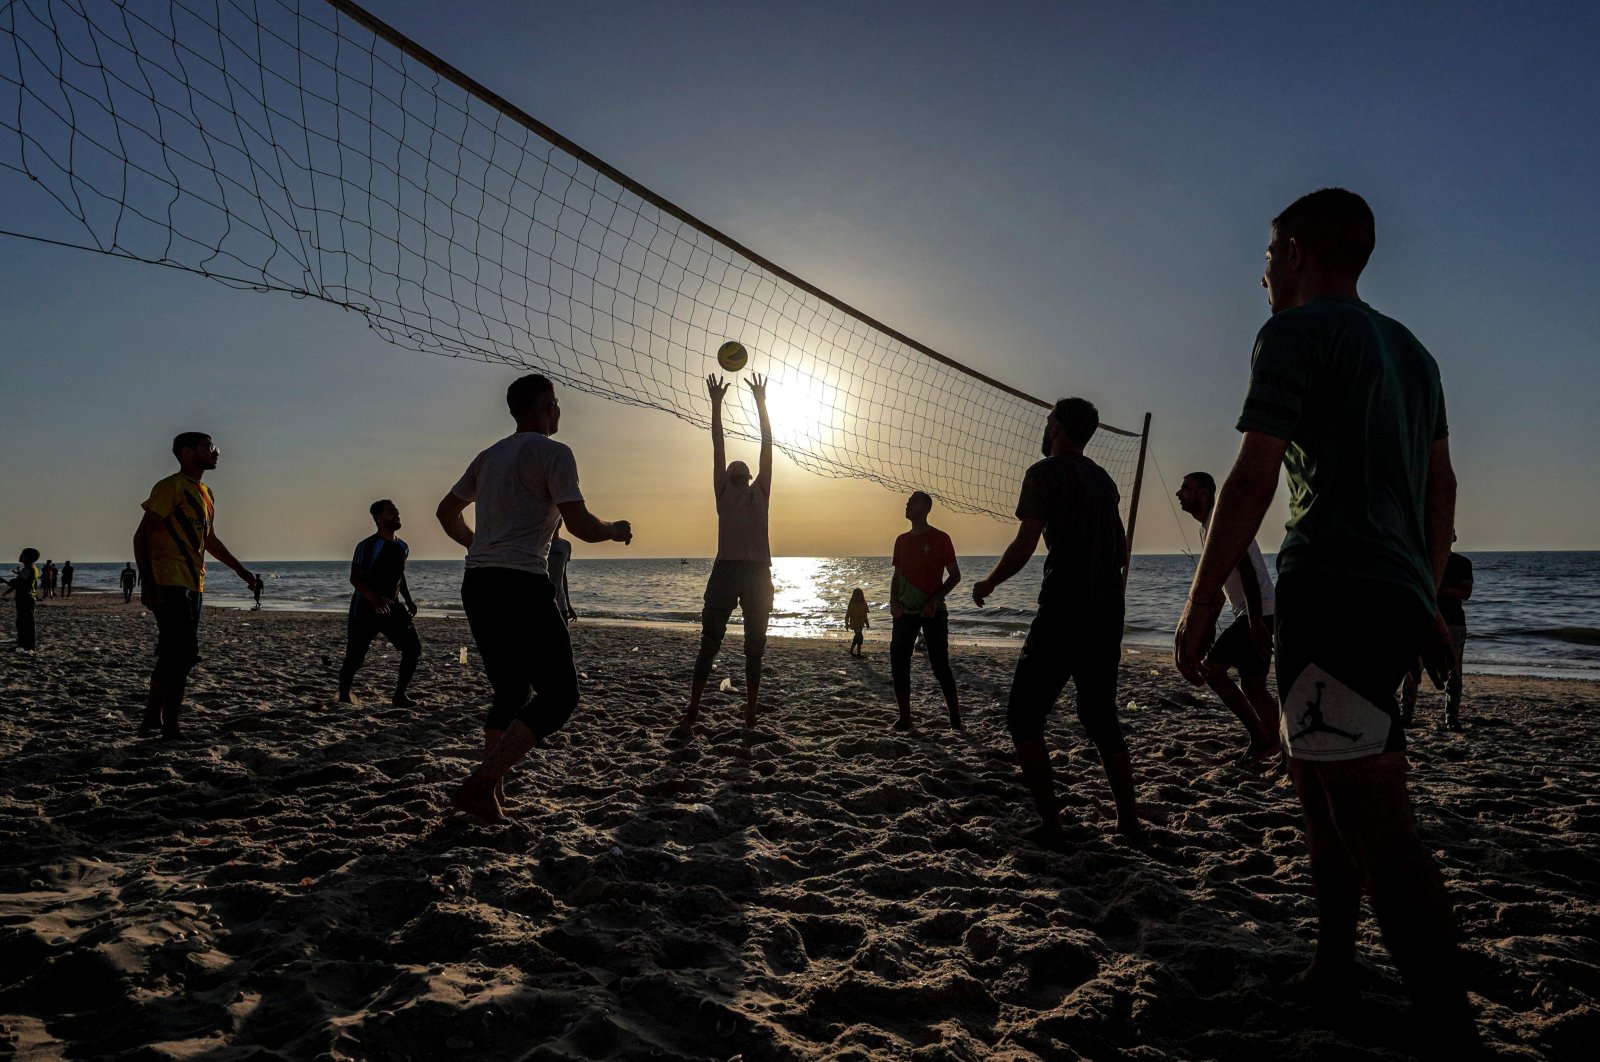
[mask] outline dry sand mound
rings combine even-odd
[[[1398,984],[1369,920],[1361,944],[1374,973],[1359,1016],[1316,1015],[1277,1000],[1274,987],[1307,959],[1313,911],[1292,791],[1279,778],[1231,763],[1243,740],[1231,718],[1148,654],[1127,657],[1120,697],[1151,837],[1135,845],[1098,832],[1112,812],[1096,761],[1065,703],[1052,719],[1067,808],[1081,823],[1074,852],[1058,856],[1018,844],[1029,819],[1001,719],[1011,653],[956,649],[969,734],[950,733],[925,664],[913,671],[921,731],[895,735],[884,644],[858,662],[838,644],[772,642],[762,727],[741,732],[736,691],[709,698],[706,736],[684,747],[661,742],[680,708],[695,641],[684,633],[580,626],[575,635],[586,700],[571,725],[515,774],[516,824],[496,830],[445,812],[443,792],[473,766],[486,691],[475,659],[457,666],[465,623],[425,620],[419,709],[391,709],[382,695],[398,656],[376,648],[358,682],[361,708],[329,703],[344,627],[339,616],[209,612],[185,739],[171,745],[130,736],[154,629],[136,606],[82,599],[41,609],[42,652],[0,660],[0,1053],[40,1059],[513,1058],[1391,1058],[1416,1045]],[[1587,1057],[1600,1030],[1600,852],[1595,690],[1585,685],[1478,679],[1470,682],[1466,734],[1420,731],[1412,748],[1420,820],[1453,888],[1485,1037],[1510,1057]]]

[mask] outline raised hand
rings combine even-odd
[[[757,374],[753,374],[746,382],[755,400],[759,404],[764,403],[766,397],[767,377]]]
[[[631,522],[627,520],[620,520],[611,522],[612,536],[612,541],[621,542],[625,544],[631,544],[632,538]]]
[[[707,376],[706,381],[709,394],[714,404],[720,404],[728,388],[728,384],[719,376],[712,374]]]

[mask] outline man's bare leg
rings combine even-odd
[[[1116,832],[1130,836],[1140,833],[1142,828],[1137,812],[1137,803],[1130,757],[1127,751],[1102,755],[1104,769],[1113,794],[1117,813]]]
[[[486,728],[484,733],[485,737],[484,757],[486,763],[505,734],[506,730]],[[495,784],[494,795],[496,802],[503,811],[512,806],[505,796],[504,778],[500,777]]]
[[[1265,675],[1243,677],[1242,682],[1244,693],[1261,724],[1261,747],[1250,750],[1247,754],[1253,760],[1265,759],[1279,750],[1280,710],[1277,699],[1270,689]]]
[[[1290,776],[1303,807],[1318,922],[1318,934],[1312,962],[1291,981],[1290,989],[1310,1002],[1337,1002],[1354,990],[1354,952],[1361,897],[1361,871],[1340,833],[1318,765],[1290,759]]]
[[[491,822],[504,822],[506,818],[495,798],[496,785],[506,773],[533,748],[537,740],[532,730],[519,720],[512,723],[478,769],[449,795],[450,803],[460,810]]]
[[[1067,841],[1061,825],[1048,747],[1043,740],[1031,740],[1013,737],[1024,783],[1029,791],[1041,820],[1041,825],[1023,833],[1026,838],[1046,848],[1058,851],[1065,850]]]
[[[1207,673],[1205,681],[1246,728],[1249,735],[1249,745],[1245,754],[1247,758],[1255,754],[1264,746],[1269,746],[1275,742],[1277,731],[1275,725],[1269,734],[1253,703],[1227,674],[1225,669],[1212,667]]]
[[[754,728],[757,724],[757,708],[759,692],[761,682],[760,659],[751,660],[747,658],[746,663],[746,694],[744,712],[744,726]]]
[[[145,737],[155,735],[160,730],[163,695],[160,683],[153,676],[149,682],[148,694],[140,726],[138,730],[138,736]]]
[[[678,740],[687,740],[693,737],[693,729],[697,722],[701,702],[705,688],[709,680],[709,676],[703,678],[697,677],[693,680],[690,697],[684,716],[668,737]]]

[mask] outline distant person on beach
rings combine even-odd
[[[63,597],[71,597],[75,569],[71,561],[66,560],[60,571],[61,591]]]
[[[1473,588],[1473,570],[1471,560],[1453,550],[1449,555],[1437,596],[1438,610],[1450,634],[1452,664],[1447,685],[1448,697],[1444,724],[1446,729],[1454,731],[1461,729],[1459,714],[1462,694],[1462,673],[1467,630],[1464,602],[1470,599]],[[1413,662],[1402,685],[1401,726],[1409,728],[1413,726],[1417,695],[1424,663],[1419,659]]]
[[[551,380],[533,373],[514,380],[505,396],[517,430],[480,453],[438,505],[436,516],[448,536],[467,549],[461,599],[494,696],[485,723],[485,760],[449,797],[460,810],[495,823],[505,819],[504,775],[539,742],[558,731],[578,706],[579,690],[568,627],[559,610],[546,565],[550,541],[558,520],[583,542],[632,542],[629,521],[606,522],[589,513],[580,490],[576,461],[569,447],[552,439],[560,424],[560,408]],[[469,503],[475,505],[475,527],[469,527],[462,514]]]
[[[15,595],[16,623],[15,637],[17,650],[31,652],[37,648],[35,609],[41,578],[41,574],[37,565],[40,555],[36,549],[28,548],[21,551],[18,559],[21,566],[15,570],[13,578],[5,582],[5,594]]]
[[[1192,684],[1206,679],[1204,640],[1215,624],[1218,593],[1257,532],[1284,467],[1290,484],[1290,515],[1278,559],[1276,651],[1284,736],[1292,780],[1304,810],[1319,924],[1315,955],[1290,986],[1307,1001],[1334,1008],[1356,1004],[1355,941],[1363,891],[1368,891],[1387,946],[1442,1054],[1477,1040],[1463,982],[1450,899],[1428,846],[1419,838],[1407,790],[1404,738],[1394,694],[1411,661],[1422,653],[1438,685],[1451,667],[1450,636],[1435,600],[1450,550],[1456,487],[1449,449],[1444,397],[1435,359],[1405,327],[1360,301],[1356,283],[1375,244],[1373,214],[1361,196],[1332,187],[1298,199],[1273,221],[1264,277],[1272,316],[1257,335],[1248,390],[1237,426],[1243,437],[1237,459],[1220,493],[1175,641],[1176,664]]]
[[[868,606],[863,589],[858,587],[853,590],[846,612],[846,627],[853,632],[853,639],[849,650],[852,655],[861,656],[864,639],[864,628],[870,627],[870,620]]]
[[[951,728],[962,730],[957,688],[948,657],[948,612],[944,598],[961,580],[954,546],[948,534],[927,522],[933,502],[928,494],[918,490],[909,496],[904,512],[912,528],[896,538],[893,550],[893,574],[890,597],[893,632],[891,643],[891,677],[899,714],[893,729],[904,732],[913,728],[910,706],[910,665],[919,632],[925,635],[930,666],[944,696]]]
[[[712,407],[713,483],[718,520],[718,549],[704,594],[701,643],[694,667],[689,701],[684,716],[670,737],[680,740],[692,738],[702,696],[733,610],[740,607],[744,622],[745,692],[744,725],[756,726],[761,670],[774,591],[770,571],[771,559],[768,531],[768,518],[772,471],[772,432],[766,404],[766,378],[756,374],[747,382],[758,411],[761,440],[759,470],[753,481],[745,461],[726,463],[722,419],[722,402],[729,385],[715,375],[706,377]]]
[[[1043,535],[1048,550],[1036,614],[1015,667],[1006,720],[1014,741],[1022,774],[1042,821],[1027,837],[1050,849],[1066,847],[1043,723],[1069,678],[1075,682],[1078,717],[1098,751],[1116,804],[1116,831],[1132,835],[1140,830],[1131,762],[1117,717],[1116,695],[1124,619],[1123,577],[1128,561],[1128,544],[1119,512],[1120,496],[1112,478],[1082,451],[1100,423],[1096,406],[1081,397],[1059,400],[1047,417],[1042,450],[1045,456],[1026,471],[1017,508],[1018,532],[988,577],[973,585],[974,602],[981,607],[998,586],[1024,569]]]
[[[572,553],[572,543],[560,535],[560,522],[558,521],[552,539],[548,556],[548,573],[556,594],[556,600],[558,608],[565,621],[570,625],[576,618],[576,614],[571,605],[567,577],[567,572]]]
[[[147,737],[159,729],[164,738],[180,737],[180,711],[188,676],[199,657],[198,633],[202,610],[207,551],[232,569],[254,591],[262,582],[239,562],[214,532],[214,494],[201,480],[205,472],[216,469],[220,453],[209,434],[185,431],[174,438],[171,448],[181,470],[156,483],[143,506],[143,515],[133,541],[143,605],[154,614],[158,629],[156,660],[139,734]]]
[[[1224,584],[1224,593],[1233,613],[1233,620],[1219,638],[1214,635],[1205,656],[1206,682],[1245,726],[1250,742],[1242,758],[1248,763],[1268,756],[1279,746],[1279,714],[1277,702],[1266,683],[1271,660],[1275,600],[1273,583],[1258,545],[1252,539]],[[1206,471],[1186,474],[1176,495],[1182,510],[1199,521],[1202,547],[1206,539],[1216,491],[1214,478]],[[1238,671],[1240,682],[1237,686],[1227,673],[1230,669]]]
[[[413,620],[417,610],[404,575],[410,547],[395,534],[402,526],[398,509],[390,499],[381,499],[368,507],[377,531],[356,545],[349,578],[355,590],[349,608],[346,652],[339,674],[339,702],[355,704],[351,691],[355,674],[363,664],[373,639],[381,634],[402,654],[391,703],[398,708],[415,706],[406,692],[421,655],[420,639]]]
[[[56,596],[56,590],[58,574],[58,568],[51,559],[47,559],[42,571],[42,580],[41,584],[44,598],[51,598]]]
[[[120,574],[121,587],[124,594],[124,604],[130,603],[138,581],[138,573],[131,560],[125,567]]]

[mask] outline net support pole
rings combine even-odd
[[[1131,570],[1131,558],[1142,484],[1142,479],[1148,447],[1152,414],[1147,411],[1144,417],[1142,430],[1140,436],[1140,446],[1131,498],[1127,530],[1128,564],[1124,571],[1123,584],[1125,590],[1128,577]]]

